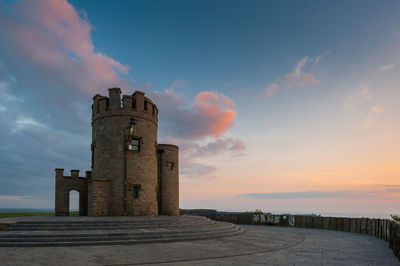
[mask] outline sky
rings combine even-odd
[[[173,143],[180,145],[180,208],[208,208],[226,211],[251,211],[256,209],[271,212],[383,217],[400,212],[400,74],[400,1],[377,1],[171,1],[0,0],[0,208],[54,208],[55,168],[73,169],[90,170],[91,116],[92,97],[96,94],[107,95],[107,88],[120,87],[125,95],[142,89],[159,107],[159,143]],[[77,205],[77,194],[72,194],[70,201]]]

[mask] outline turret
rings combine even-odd
[[[169,144],[157,144],[158,158],[158,173],[159,195],[159,213],[165,215],[179,215],[179,165],[178,154],[179,150],[178,146]]]

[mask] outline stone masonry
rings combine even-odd
[[[110,88],[108,97],[97,94],[93,97],[92,114],[92,172],[88,171],[85,178],[78,177],[78,170],[71,171],[71,177],[63,176],[63,169],[56,169],[56,188],[55,203],[56,215],[68,215],[69,209],[69,191],[74,190],[80,191],[80,215],[103,216],[169,215],[179,215],[179,178],[178,147],[174,145],[157,143],[158,109],[156,105],[140,91],[136,91],[133,95],[123,95],[121,100],[121,90],[117,88]]]

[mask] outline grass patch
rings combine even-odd
[[[53,212],[12,212],[8,213],[0,213],[0,218],[15,217],[32,216],[53,216],[56,214]],[[70,212],[70,215],[79,215],[79,212],[77,211],[73,211],[75,212]]]

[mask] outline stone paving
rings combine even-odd
[[[395,257],[385,241],[368,235],[344,232],[315,229],[309,229],[281,227],[241,225],[247,232],[239,236],[218,239],[180,242],[149,244],[105,246],[59,247],[0,248],[0,265],[112,265],[116,266],[161,264],[162,265],[400,265],[399,260]]]

